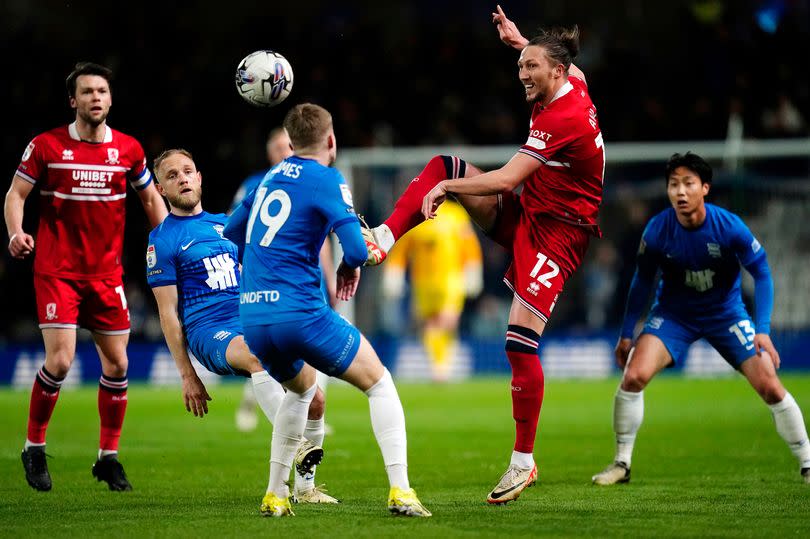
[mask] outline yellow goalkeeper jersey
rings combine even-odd
[[[462,206],[449,200],[440,206],[435,219],[426,221],[413,229],[399,239],[388,255],[386,265],[390,271],[410,271],[411,289],[417,314],[424,317],[445,309],[462,310],[465,296],[480,293],[482,277],[482,256],[481,247],[470,218]]]

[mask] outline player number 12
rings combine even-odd
[[[559,274],[560,270],[559,266],[542,253],[538,252],[536,256],[537,256],[538,261],[535,265],[530,273],[530,275],[547,288],[551,287],[550,279],[555,277]],[[539,273],[544,264],[550,268],[550,271],[540,274]]]

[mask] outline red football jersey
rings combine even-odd
[[[595,236],[601,236],[597,221],[598,208],[601,202],[605,161],[605,154],[601,131],[598,123],[596,109],[591,100],[584,82],[576,77],[569,77],[569,81],[558,91],[551,103],[544,107],[536,103],[533,109],[528,141],[518,151],[542,161],[543,165],[525,182],[520,202],[529,217],[536,214],[546,214],[566,222],[587,227]]]
[[[100,279],[122,275],[121,258],[124,235],[126,184],[128,180],[137,191],[146,188],[151,181],[142,146],[132,137],[107,127],[103,143],[82,142],[74,123],[51,130],[35,137],[26,149],[16,173],[20,178],[38,186],[40,193],[40,218],[36,239],[34,269],[35,273],[71,279]]]

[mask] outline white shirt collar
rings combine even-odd
[[[572,90],[573,90],[573,86],[570,81],[566,81],[566,82],[555,94],[549,104],[553,103],[556,100],[562,97]]]
[[[82,140],[79,134],[76,125],[75,120],[73,123],[69,124],[68,128],[70,137],[75,140],[80,141]],[[105,135],[102,143],[108,143],[112,141],[112,132],[109,126],[105,126]]]

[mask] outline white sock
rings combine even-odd
[[[26,440],[24,444],[24,449],[26,450],[30,448],[31,447],[44,447],[47,445],[44,443],[34,443],[27,439]]]
[[[390,486],[405,489],[410,489],[407,472],[407,443],[404,412],[395,386],[389,371],[385,369],[383,376],[376,384],[366,391],[369,401],[371,421],[375,437],[381,450]]]
[[[782,438],[788,445],[791,451],[799,462],[801,468],[810,468],[810,445],[801,410],[792,395],[787,391],[785,396],[781,402],[769,406],[772,412],[776,426],[777,431]]]
[[[291,391],[287,391],[278,410],[272,436],[269,480],[267,492],[272,492],[277,496],[283,498],[290,496],[287,484],[295,454],[299,446],[306,425],[308,408],[315,394],[318,385],[314,385],[300,394]]]
[[[98,454],[98,458],[99,460],[104,457],[108,455],[117,455],[119,451],[115,450],[109,450],[99,449]]]
[[[244,386],[243,391],[243,397],[240,406],[245,409],[252,410],[258,403],[254,392],[252,380],[247,380]]]
[[[327,391],[328,383],[329,385],[330,376],[321,372],[322,371],[316,371],[316,383],[320,388],[325,397]]]
[[[625,463],[630,467],[636,435],[642,423],[644,412],[643,392],[632,392],[624,391],[619,387],[614,398],[614,406],[613,423],[616,436],[616,452],[615,461]]]
[[[251,374],[252,387],[249,392],[253,394],[253,399],[260,407],[271,424],[275,424],[276,415],[278,411],[285,394],[285,392],[281,384],[271,377],[267,371],[262,371]],[[248,392],[246,387],[245,396],[247,396]]]
[[[378,245],[386,254],[392,248],[396,241],[389,227],[386,224],[382,224],[372,229],[374,236],[378,243]]]
[[[510,465],[514,465],[522,469],[530,469],[534,467],[534,461],[532,453],[524,453],[513,450]]]
[[[323,418],[312,420],[307,420],[303,435],[306,439],[319,446],[323,446],[324,432],[324,419]],[[315,471],[318,466],[313,466],[311,473],[304,475],[299,474],[297,470],[295,472],[295,480],[294,487],[296,492],[304,492],[315,487]]]

